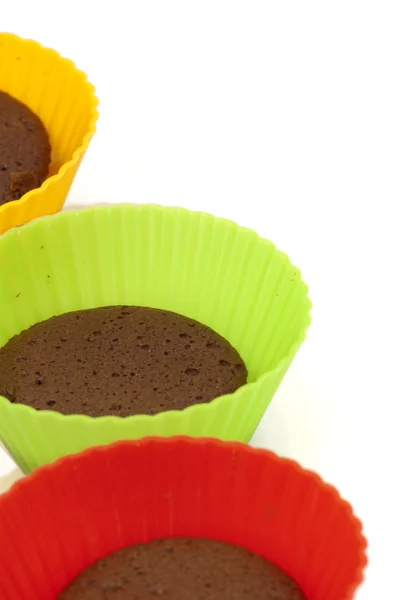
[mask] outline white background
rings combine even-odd
[[[204,210],[234,219],[271,239],[299,265],[309,286],[314,308],[309,336],[252,442],[294,458],[323,475],[349,499],[364,522],[371,564],[357,600],[400,597],[399,579],[401,491],[396,484],[400,474],[401,442],[398,409],[401,400],[400,371],[400,273],[401,240],[399,211],[401,182],[401,21],[396,2],[339,0],[333,1],[161,1],[65,2],[20,0],[3,7],[1,28],[37,39],[74,59],[96,85],[101,102],[99,128],[70,194],[68,206],[111,201],[155,202]],[[0,473],[10,471],[10,463],[0,456]]]

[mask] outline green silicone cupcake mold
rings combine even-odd
[[[248,383],[234,393],[220,397],[210,403],[192,406],[182,411],[169,411],[152,416],[111,417],[65,416],[54,411],[37,411],[25,405],[12,403],[0,396],[0,438],[23,471],[28,472],[41,464],[88,447],[127,438],[133,439],[151,435],[168,436],[180,434],[217,437],[228,440],[249,441],[305,336],[310,320],[310,302],[299,272],[272,243],[233,223],[207,214],[151,205],[114,205],[67,212],[35,221],[22,228],[13,229],[0,238],[0,346],[33,324],[64,312],[112,304],[141,305],[171,310],[205,323],[227,339],[240,353],[248,368]]]

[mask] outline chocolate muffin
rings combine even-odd
[[[47,176],[51,157],[51,148],[46,130],[40,119],[25,105],[4,92],[0,91],[0,205],[20,198],[29,191],[40,186]]]
[[[37,324],[11,339],[0,351],[0,393],[12,402],[26,404],[38,410],[55,410],[64,414],[84,414],[92,416],[146,414],[151,415],[168,410],[181,410],[193,404],[208,402],[221,395],[233,392],[247,382],[247,370],[239,354],[225,339],[203,324],[169,311],[137,306],[111,306],[66,313]]]
[[[221,542],[197,538],[172,538],[131,546],[113,553],[85,569],[69,586],[58,595],[58,600],[151,600],[158,598],[171,600],[306,600],[304,595],[295,581],[275,565],[259,556],[239,546]]]

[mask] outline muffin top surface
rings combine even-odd
[[[5,92],[0,91],[0,205],[20,198],[29,191],[40,186],[45,179],[48,173],[51,155],[51,150],[48,135],[44,126],[39,118],[26,106]]]
[[[181,410],[193,404],[204,403],[224,394],[231,393],[246,383],[247,370],[239,354],[225,339],[203,324],[169,311],[137,306],[110,306],[67,313],[39,323],[11,339],[0,351],[0,393],[11,401],[28,405],[39,410],[55,410],[64,414],[84,414],[92,416],[146,414],[151,415],[168,410]]]
[[[95,563],[82,572],[69,586],[59,594],[58,600],[153,600],[157,598],[174,600],[306,600],[297,583],[275,565],[241,547],[227,543],[197,538],[171,538],[128,547],[113,553]]]

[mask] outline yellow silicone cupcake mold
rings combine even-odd
[[[76,68],[73,62],[62,57],[54,50],[45,48],[35,41],[23,39],[8,33],[0,33],[0,90],[6,92],[25,104],[39,116],[47,130],[52,148],[52,157],[48,177],[40,187],[29,192],[20,199],[0,206],[0,234],[13,227],[24,224],[40,216],[53,214],[61,210],[78,168],[94,133],[98,116],[97,108],[98,102],[93,85],[89,83],[85,74]]]

